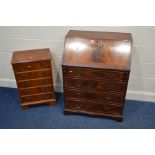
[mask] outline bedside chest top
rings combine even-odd
[[[130,70],[131,56],[131,52],[132,38],[130,33],[107,32],[84,31],[81,31],[71,30],[67,35],[65,41],[65,49],[64,54],[63,61],[62,65],[67,66],[77,66],[81,67],[100,68],[109,69],[126,70]]]
[[[37,49],[31,50],[21,51],[17,51],[13,52],[12,60],[12,64],[26,62],[38,61],[43,60],[50,60],[51,58],[50,52],[48,48],[44,49]]]

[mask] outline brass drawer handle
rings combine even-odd
[[[114,74],[107,74],[106,77],[110,78],[110,79],[114,78]]]
[[[80,105],[77,104],[75,107],[76,109],[80,109],[81,108]]]
[[[111,97],[106,97],[106,100],[111,100],[113,98]]]
[[[111,110],[111,107],[104,107],[105,110]]]
[[[29,83],[21,82],[18,84],[23,88],[29,87]]]
[[[24,74],[20,74],[22,75],[20,76],[22,79],[26,77],[25,76]]]
[[[81,82],[79,80],[76,84],[76,86],[81,86]]]
[[[48,82],[48,80],[42,80],[43,85],[44,84],[47,84]]]
[[[25,84],[21,84],[22,87],[27,87],[27,85]]]
[[[18,70],[23,71],[25,70],[23,66],[18,66]]]
[[[100,75],[100,72],[95,70],[92,70],[91,73],[91,75]]]
[[[78,96],[82,94],[80,93],[76,93]]]
[[[69,70],[69,73],[73,73],[73,71],[71,70]]]
[[[32,66],[30,65],[28,65],[27,68],[32,69]]]
[[[43,98],[48,99],[50,98],[50,96],[46,96]]]
[[[31,97],[26,97],[26,101],[30,101],[31,99]]]
[[[28,94],[29,92],[29,90],[25,90],[25,94]]]
[[[113,89],[110,87],[108,87],[107,90],[110,91]]]
[[[42,92],[48,92],[50,90],[48,88],[44,88],[43,87]]]
[[[45,77],[46,75],[46,73],[42,72],[41,71],[41,76]]]
[[[63,67],[63,72],[66,73],[67,73],[68,69],[67,71],[67,68]]]
[[[82,72],[79,70],[78,71],[77,69],[76,74],[80,76]]]

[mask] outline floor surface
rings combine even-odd
[[[21,109],[17,89],[0,87],[0,128],[3,129],[105,129],[131,129],[135,128],[137,129],[144,128],[146,129],[151,128],[155,128],[155,103],[143,102],[127,100],[125,104],[124,115],[124,122],[117,122],[117,121],[101,117],[95,117],[83,115],[73,115],[65,116],[63,113],[63,94],[59,93],[56,94],[57,102],[56,106],[52,106],[46,105],[29,108],[26,112]]]

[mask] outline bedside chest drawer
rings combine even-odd
[[[35,71],[23,72],[15,74],[16,78],[16,79],[20,81],[21,80],[31,79],[38,78],[51,77],[51,70],[49,69],[45,69],[43,70]]]
[[[79,111],[93,112],[111,114],[122,114],[122,108],[123,108],[122,106],[118,106],[109,104],[94,104],[96,103],[81,100],[77,101],[78,100],[65,100],[65,109],[69,109],[75,111],[73,110],[78,111]]]
[[[45,104],[54,105],[56,102],[54,91],[53,82],[52,71],[51,58],[51,54],[50,49],[46,48],[44,49],[37,49],[21,51],[17,51],[13,52],[11,64],[12,64],[13,69],[17,85],[18,90],[21,100],[21,105],[24,110],[25,110],[32,106],[36,105]]]
[[[32,62],[28,62],[16,64],[13,64],[14,71],[17,72],[30,71],[34,70],[38,70],[47,68],[51,68],[51,62],[47,60],[46,61],[42,61]]]
[[[88,90],[86,89],[91,90],[96,90],[113,92],[118,92],[122,93],[122,92],[126,91],[127,84],[123,82],[117,82],[105,81],[101,81],[97,80],[99,81],[93,80],[82,79],[74,78],[76,79],[70,78],[64,78],[64,87],[67,88],[67,87],[70,88]]]
[[[128,72],[118,71],[105,70],[89,69],[82,68],[68,67],[64,67],[63,70],[64,75],[68,77],[80,77],[95,78],[100,79],[98,78],[111,80],[118,81],[124,81],[128,79],[129,72],[128,74]]]
[[[71,99],[84,99],[94,101],[96,102],[99,101],[104,104],[104,103],[109,102],[118,103],[116,104],[122,105],[124,101],[124,95],[122,94],[107,93],[101,92],[85,91],[79,90],[81,91],[73,90],[65,90],[65,94],[64,94],[66,98]]]
[[[52,83],[52,78],[42,78],[42,79],[28,80],[23,81],[21,82],[19,81],[17,82],[20,89],[21,88],[32,87],[46,85],[51,85]]]
[[[52,99],[54,96],[54,94],[50,92],[51,93],[41,94],[34,95],[28,96],[21,96],[21,101],[22,103],[36,101],[43,100]]]
[[[35,94],[42,93],[46,93],[54,91],[53,90],[51,85],[46,86],[38,87],[37,87],[25,89],[26,88],[22,89],[19,89],[20,95],[22,96]]]

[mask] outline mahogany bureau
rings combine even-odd
[[[92,115],[97,116],[103,116],[112,118],[118,121],[123,121],[123,110],[125,99],[129,76],[130,70],[131,55],[130,57],[131,50],[132,40],[131,34],[127,33],[105,32],[81,31],[76,31],[72,30],[66,35],[65,42],[65,48],[63,57],[62,68],[63,73],[64,95],[64,114],[80,113]]]
[[[22,108],[25,109],[30,108],[28,107],[34,105],[39,104],[45,104],[54,105],[56,100],[55,101],[55,97],[53,85],[52,70],[51,61],[51,57],[49,49],[35,49],[37,50],[19,51],[13,52],[12,60],[12,64],[17,84],[20,96],[21,104]]]

